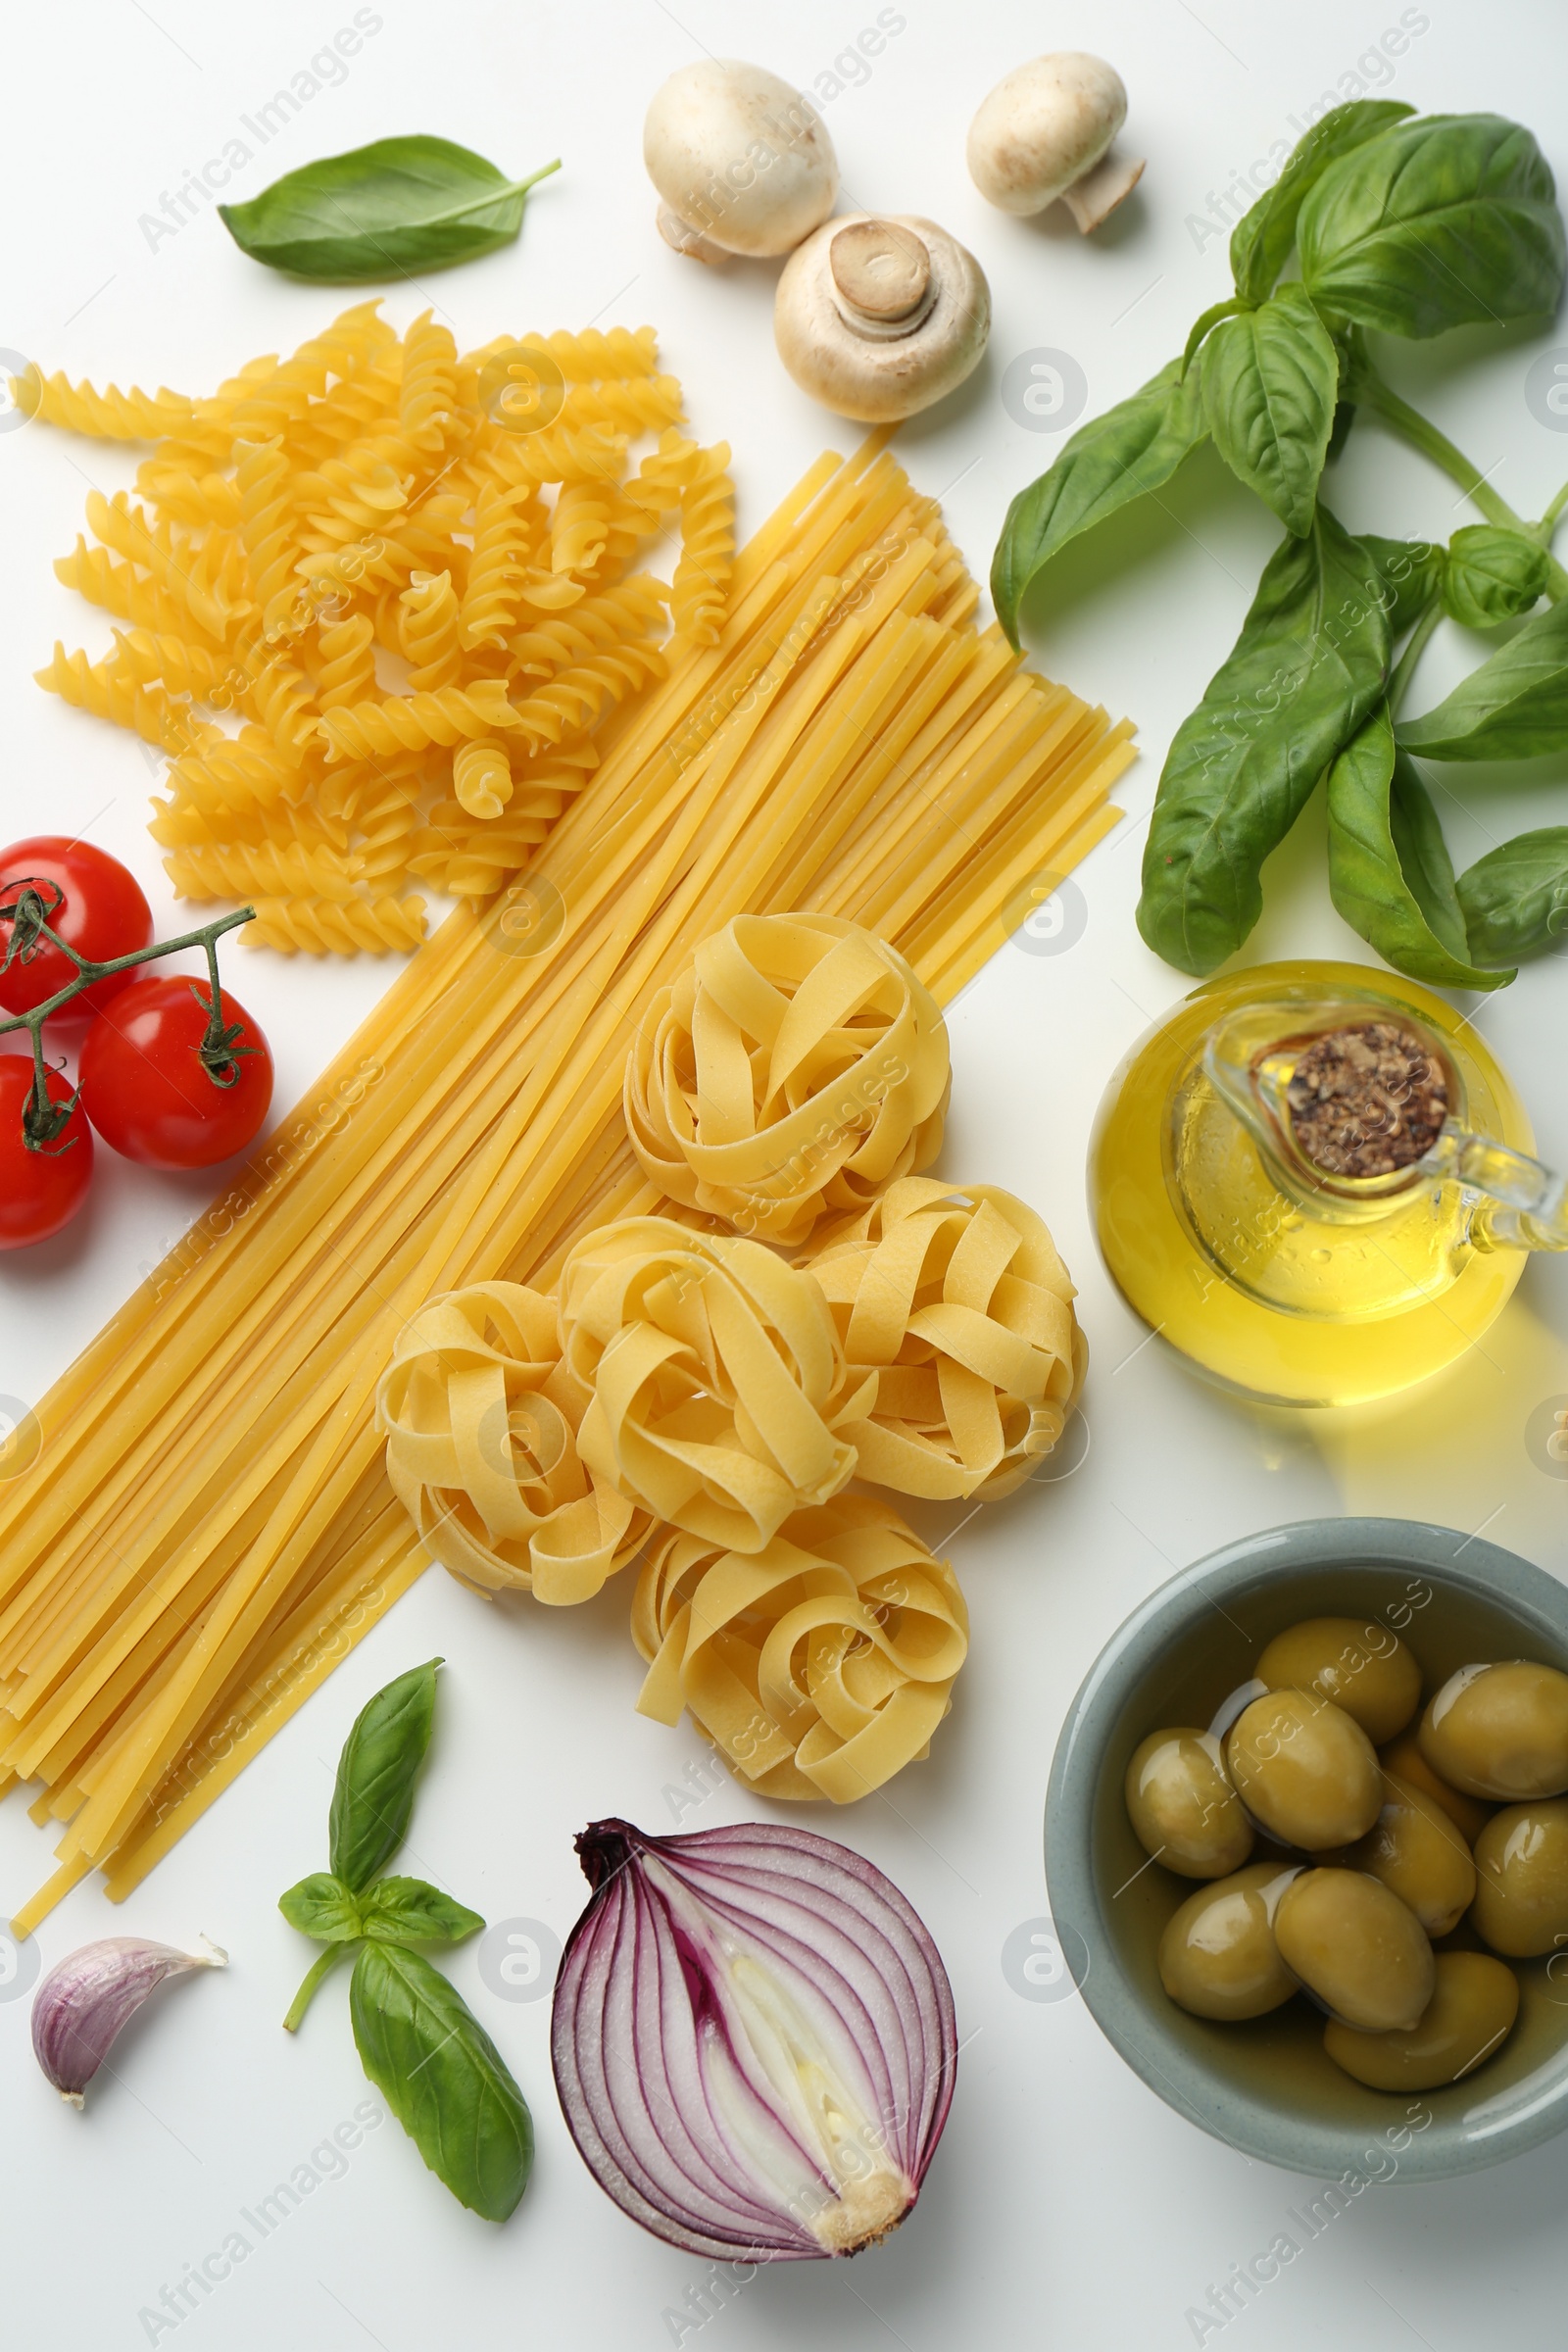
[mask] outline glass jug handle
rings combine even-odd
[[[1568,1186],[1563,1178],[1536,1159],[1485,1136],[1469,1133],[1450,1123],[1421,1163],[1424,1170],[1482,1194],[1468,1236],[1476,1247],[1555,1250],[1568,1250]]]

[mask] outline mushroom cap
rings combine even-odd
[[[774,313],[775,342],[786,368],[803,389],[842,416],[872,423],[896,420],[932,405],[968,376],[983,355],[990,328],[990,294],[985,275],[971,254],[939,225],[921,217],[857,214],[829,220],[792,254],[778,281]],[[895,256],[907,291],[918,290],[906,328],[874,300],[864,309],[844,293],[846,284],[869,292],[864,273],[885,285],[895,273]],[[883,228],[888,263],[878,267],[877,243],[858,233],[864,224]],[[843,238],[836,275],[833,247]],[[924,271],[918,263],[921,247],[928,260]]]
[[[826,128],[808,100],[766,70],[738,61],[704,59],[678,70],[656,91],[645,118],[643,151],[649,176],[672,213],[710,243],[735,253],[763,258],[790,252],[831,213],[838,189],[838,163]]]
[[[984,198],[1001,209],[1022,217],[1042,211],[1100,162],[1126,118],[1127,94],[1119,75],[1103,61],[1086,53],[1066,52],[1038,57],[1006,75],[984,99],[970,126],[966,151],[970,174]]]

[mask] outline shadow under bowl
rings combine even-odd
[[[1250,1678],[1265,1642],[1299,1619],[1326,1615],[1366,1616],[1397,1631],[1422,1665],[1424,1702],[1461,1664],[1522,1657],[1568,1671],[1568,1588],[1505,1548],[1435,1525],[1394,1519],[1339,1518],[1290,1524],[1230,1544],[1168,1580],[1120,1627],[1096,1661],[1072,1704],[1055,1750],[1046,1807],[1046,1869],[1053,1925],[1090,2011],[1121,2056],[1179,2114],[1246,2155],[1321,2179],[1376,2164],[1380,2177],[1422,2181],[1476,2171],[1539,2145],[1568,2128],[1568,1963],[1512,1961],[1522,1990],[1518,2023],[1498,2053],[1458,2083],[1418,2092],[1375,2092],[1343,2073],[1322,2049],[1323,2016],[1302,1995],[1245,2025],[1202,2020],[1176,2007],[1161,1987],[1155,1955],[1165,1922],[1200,1884],[1152,1864],[1132,1831],[1122,1791],[1126,1766],[1139,1741],[1161,1726],[1207,1725],[1225,1694]],[[1482,1948],[1465,1924],[1438,1945]]]

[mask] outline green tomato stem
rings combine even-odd
[[[356,1939],[329,1944],[320,1953],[305,1977],[282,2023],[284,2030],[293,2033],[297,2031],[318,1988],[341,1957],[358,1948]]]
[[[1391,717],[1397,717],[1419,660],[1443,616],[1442,599],[1435,595],[1418,619],[1390,677],[1387,698]]]

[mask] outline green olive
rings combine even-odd
[[[1232,2021],[1257,2017],[1281,2005],[1298,1989],[1276,1948],[1273,1922],[1279,1899],[1294,1874],[1290,1866],[1255,1864],[1194,1891],[1175,1912],[1161,1937],[1157,1958],[1161,1982],[1171,1999],[1196,2016]]]
[[[1458,1827],[1467,1844],[1473,1846],[1494,1808],[1452,1788],[1435,1772],[1422,1751],[1417,1733],[1412,1729],[1379,1752],[1385,1774],[1404,1787],[1415,1788],[1436,1801]]]
[[[1476,1844],[1477,1886],[1472,1920],[1482,1938],[1496,1951],[1514,1957],[1538,1956],[1568,1944],[1568,1799],[1537,1801],[1503,1808],[1489,1821]]]
[[[1457,1826],[1431,1796],[1385,1778],[1385,1802],[1370,1832],[1343,1855],[1345,1867],[1368,1873],[1379,1880],[1414,1913],[1430,1937],[1450,1933],[1475,1896],[1477,1872]]]
[[[1568,1676],[1550,1667],[1523,1660],[1466,1666],[1453,1675],[1429,1703],[1419,1729],[1420,1745],[1429,1763],[1442,1778],[1467,1793],[1510,1803],[1568,1791]]]
[[[1393,2091],[1429,2089],[1460,2080],[1492,2056],[1513,2027],[1519,2007],[1519,1985],[1512,1970],[1487,1954],[1452,1950],[1435,1956],[1436,1987],[1432,1998],[1416,2028],[1379,2033],[1360,2032],[1332,2020],[1325,2029],[1324,2049],[1347,2073],[1374,2089]]]
[[[1253,1843],[1253,1830],[1225,1774],[1218,1740],[1194,1728],[1181,1727],[1153,1733],[1139,1745],[1128,1766],[1124,1791],[1131,1824],[1146,1850],[1179,1875],[1202,1879],[1219,1878],[1245,1865]]]
[[[1275,1929],[1278,1951],[1287,1968],[1344,2024],[1374,2032],[1414,2029],[1431,1999],[1435,1981],[1434,1956],[1426,1934],[1413,1912],[1379,1880],[1356,1870],[1334,1867],[1302,1871],[1283,1892],[1276,1910]]]
[[[1231,1781],[1249,1811],[1270,1835],[1287,1844],[1312,1853],[1342,1846],[1363,1836],[1377,1817],[1383,1798],[1382,1779],[1374,1749],[1365,1732],[1348,1714],[1309,1691],[1275,1690],[1250,1702],[1228,1733],[1224,1753]]]
[[[1275,1638],[1264,1649],[1253,1672],[1271,1690],[1292,1689],[1311,1691],[1351,1715],[1375,1744],[1392,1739],[1409,1723],[1419,1704],[1421,1672],[1409,1648],[1386,1626],[1359,1618],[1324,1617],[1300,1622]]]

